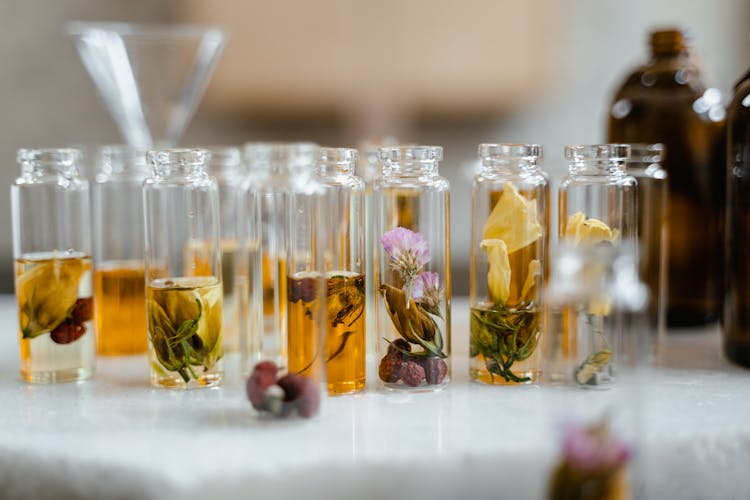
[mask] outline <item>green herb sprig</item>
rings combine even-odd
[[[500,376],[507,382],[522,383],[531,380],[528,376],[520,377],[513,372],[512,368],[515,363],[528,359],[534,352],[537,346],[540,332],[541,314],[533,303],[526,303],[511,309],[501,304],[488,309],[472,308],[471,312],[470,345],[470,354],[473,358],[481,354],[485,359],[485,366],[492,376]]]

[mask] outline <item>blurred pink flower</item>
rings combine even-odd
[[[603,468],[618,468],[626,463],[630,457],[631,453],[630,447],[611,433],[607,425],[602,423],[588,426],[583,426],[576,423],[569,422],[564,425],[563,446],[563,460],[581,470],[588,471]]]

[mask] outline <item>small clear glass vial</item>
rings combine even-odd
[[[665,145],[658,143],[654,144],[630,143],[631,155],[626,167],[626,173],[637,179],[637,217],[638,261],[640,278],[649,288],[649,301],[646,311],[648,319],[648,337],[651,348],[650,356],[657,359],[666,336],[666,303],[668,294],[667,263],[668,222],[667,213],[669,189],[667,172],[661,167],[665,154]]]
[[[239,352],[240,346],[241,302],[246,281],[245,273],[239,274],[240,268],[239,261],[242,257],[239,225],[240,207],[243,183],[245,179],[240,149],[232,146],[214,146],[206,148],[208,152],[206,167],[207,173],[216,179],[219,196],[220,228],[223,299],[223,312],[224,322],[222,332],[225,353]],[[247,218],[253,214],[245,214]]]
[[[428,391],[442,387],[450,381],[450,282],[450,239],[449,216],[450,191],[448,181],[438,174],[438,164],[442,157],[442,149],[439,145],[380,148],[382,174],[373,187],[375,256],[375,285],[379,296],[376,301],[376,331],[378,355],[378,376],[384,388]]]
[[[566,147],[565,152],[569,172],[560,185],[558,197],[558,236],[561,244],[581,248],[601,246],[625,246],[635,256],[637,213],[637,183],[635,178],[626,174],[626,163],[630,156],[630,146],[621,144],[577,145]],[[572,376],[575,383],[583,388],[606,388],[614,379],[614,356],[619,341],[612,313],[613,303],[607,295],[589,297],[575,307],[569,306],[562,311],[563,330],[547,332],[549,353],[553,358],[564,359],[563,365],[573,361],[573,373],[560,375],[564,377]],[[555,376],[555,363],[549,365],[550,376]]]
[[[275,362],[283,372],[287,370],[287,323],[288,317],[287,300],[289,236],[297,220],[295,213],[290,210],[290,198],[292,192],[305,188],[305,183],[310,182],[313,176],[313,168],[318,152],[318,146],[312,143],[288,143],[261,142],[245,144],[243,152],[247,171],[250,196],[257,198],[259,226],[258,237],[261,266],[263,328],[259,339],[251,339],[248,343],[249,351],[243,354],[245,370],[249,370],[257,361],[268,360]]]
[[[223,376],[221,360],[223,354],[222,333],[223,316],[222,307],[223,302],[218,190],[215,179],[208,175],[206,167],[209,153],[201,149],[168,149],[148,152],[148,158],[153,171],[143,184],[145,228],[146,285],[151,381],[153,386],[173,388],[206,387],[218,384]]]
[[[470,343],[469,373],[472,380],[488,384],[516,384],[537,382],[541,368],[540,341],[543,307],[544,274],[547,267],[549,192],[548,178],[537,165],[542,153],[541,146],[533,144],[481,144],[478,150],[482,168],[472,181],[472,221],[470,257]]]
[[[338,395],[358,392],[364,389],[366,380],[366,292],[367,278],[365,271],[364,181],[354,174],[359,153],[354,149],[344,148],[321,148],[315,166],[315,179],[324,189],[328,213],[327,224],[329,242],[325,257],[325,271],[327,314],[324,319],[326,332],[325,349],[328,395]],[[296,337],[302,331],[290,328],[289,338],[290,368],[293,372],[292,362],[299,341]]]
[[[92,188],[94,248],[94,286],[97,351],[99,355],[133,355],[147,352],[147,328],[145,291],[144,244],[142,184],[149,172],[145,152],[123,145],[102,146],[98,151],[97,174]]]
[[[89,193],[89,185],[79,172],[80,151],[74,149],[21,149],[16,156],[22,173],[11,187],[11,193],[16,300],[18,305],[21,375],[26,382],[47,383],[84,380],[93,374],[95,352]]]

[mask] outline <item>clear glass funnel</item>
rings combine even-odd
[[[105,104],[126,142],[139,149],[172,147],[179,141],[192,116],[226,41],[226,34],[222,29],[197,25],[72,22],[67,25],[67,33],[74,37],[79,55]]]

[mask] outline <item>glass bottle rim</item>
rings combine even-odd
[[[75,167],[82,157],[82,153],[79,149],[73,148],[22,148],[17,151],[17,162],[22,165],[45,165],[65,167]]]
[[[239,167],[242,162],[242,157],[240,149],[238,147],[229,145],[215,145],[202,147],[207,152],[206,159],[209,164],[213,165],[229,167]]]
[[[125,144],[109,144],[100,146],[97,152],[98,160],[98,171],[105,174],[125,172],[126,171],[148,171],[147,153],[146,150],[141,150]]]
[[[662,143],[630,143],[630,154],[629,161],[639,163],[662,163],[666,155],[666,146]]]
[[[379,157],[382,161],[390,163],[413,162],[434,162],[443,160],[443,150],[442,146],[426,145],[416,145],[414,146],[406,146],[384,147],[379,148]]]
[[[150,164],[154,166],[172,165],[187,166],[199,166],[204,165],[209,154],[207,150],[200,148],[169,148],[171,149],[152,150],[148,151],[147,156]]]
[[[350,148],[322,147],[319,150],[317,164],[335,165],[340,168],[347,167],[349,171],[353,171],[354,167],[358,161],[359,155],[358,149]]]
[[[578,162],[593,161],[624,161],[629,159],[630,155],[630,145],[626,144],[607,144],[585,145],[569,145],[565,147],[565,160]]]
[[[314,162],[320,148],[316,143],[310,142],[288,142],[274,141],[272,142],[246,142],[243,146],[243,154],[248,166],[265,165],[271,163],[278,163],[290,161],[305,160],[309,160],[311,165]]]
[[[498,158],[512,160],[536,160],[541,158],[543,153],[543,147],[538,144],[508,143],[483,143],[478,146],[478,154],[480,158],[489,160]]]

